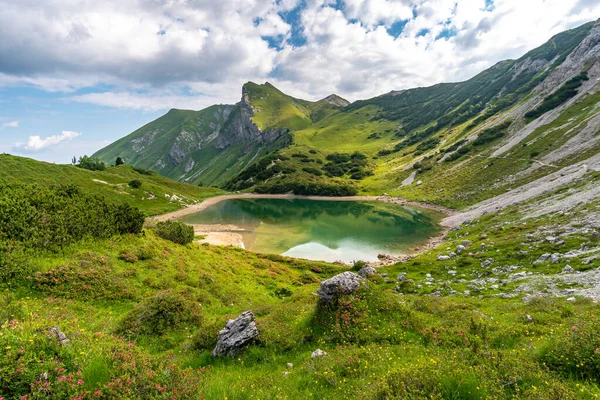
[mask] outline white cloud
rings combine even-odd
[[[261,82],[268,80],[294,95],[315,99],[336,92],[350,100],[374,96],[391,90],[466,79],[503,59],[517,57],[548,40],[552,35],[600,16],[600,2],[589,0],[494,0],[493,7],[486,7],[485,0],[226,0],[162,1],[150,0],[120,1],[65,0],[40,2],[36,0],[0,0],[0,86],[30,85],[49,91],[70,92],[102,85],[102,90],[70,96],[73,101],[143,111],[152,111],[174,107],[198,109],[214,103],[238,101],[241,83],[250,80]],[[303,3],[300,27],[295,27],[281,16]],[[408,21],[401,34],[395,38],[387,31],[396,21]],[[285,44],[285,40],[300,30],[306,42],[300,46]],[[264,36],[276,37],[281,49],[270,47]]]
[[[2,123],[2,127],[3,129],[10,128],[18,128],[19,124],[19,121],[15,120],[13,121]]]
[[[52,146],[60,144],[62,142],[71,140],[77,137],[81,136],[81,133],[72,131],[62,131],[60,135],[55,135],[47,137],[43,139],[38,135],[29,136],[29,137],[26,143],[15,143],[14,148],[18,150],[21,149],[30,152],[37,152],[45,149]]]

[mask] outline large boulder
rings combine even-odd
[[[319,289],[317,291],[321,301],[326,302],[331,302],[337,294],[350,293],[356,290],[360,285],[363,278],[359,275],[352,272],[346,271],[322,282]]]
[[[219,332],[217,345],[216,346],[212,353],[213,357],[227,356],[232,357],[236,356],[243,348],[259,336],[259,333],[255,323],[255,319],[254,314],[250,311],[245,311],[234,320],[228,320],[224,328]]]

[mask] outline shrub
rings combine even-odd
[[[142,182],[139,180],[134,180],[136,179],[129,181],[128,185],[133,188],[140,188],[142,186]]]
[[[149,176],[153,174],[153,172],[149,170],[137,167],[132,167],[133,170],[138,173],[142,175],[144,175]]]
[[[595,316],[589,316],[588,320],[581,320],[572,325],[566,327],[564,331],[560,333],[559,338],[550,342],[541,351],[538,359],[551,369],[560,373],[580,379],[592,379],[600,384],[600,328],[599,330],[600,320]]]
[[[159,335],[170,329],[179,327],[183,324],[199,324],[201,321],[201,309],[198,302],[193,301],[183,294],[168,290],[157,293],[152,297],[146,299],[136,305],[136,307],[127,314],[120,323],[117,331],[122,334],[136,334]]]
[[[194,238],[194,231],[193,227],[184,223],[180,221],[171,221],[162,221],[157,223],[156,228],[156,234],[160,237],[178,244],[184,245],[192,242]]]
[[[103,162],[97,158],[89,157],[87,155],[83,155],[85,156],[80,157],[78,162],[76,165],[81,168],[90,170],[95,171],[101,171],[105,170],[106,166],[104,162]]]
[[[316,168],[310,167],[305,167],[301,169],[306,172],[312,174],[316,176],[322,176],[322,171]]]
[[[125,203],[119,204],[112,203],[101,197],[84,194],[75,186],[62,186],[47,188],[36,185],[14,184],[0,184],[0,235],[4,240],[20,242],[26,247],[41,247],[54,250],[87,237],[106,238],[117,234],[141,232],[145,217],[140,210]]]
[[[119,255],[119,259],[130,263],[134,263],[138,261],[138,256],[137,256],[133,253],[132,252],[127,250],[122,250]]]
[[[123,159],[121,157],[117,157],[115,163],[116,166],[123,165],[124,163]]]

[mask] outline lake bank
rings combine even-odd
[[[388,196],[361,196],[339,197],[305,196],[286,194],[254,194],[244,193],[219,196],[211,198],[190,207],[152,218],[157,221],[172,219],[182,219],[205,210],[224,201],[244,199],[250,200],[265,199],[309,200],[339,202],[378,202],[437,212],[445,216],[454,215],[455,211],[442,207],[425,203],[410,201],[401,198]],[[197,242],[218,245],[231,245],[253,250],[253,243],[248,241],[248,229],[241,220],[230,220],[225,223],[200,221],[196,223],[188,217],[186,222],[194,227],[195,234],[204,237]],[[373,266],[382,266],[408,260],[418,254],[439,244],[448,231],[446,227],[439,225],[443,230],[419,243],[415,243],[415,247],[405,247],[402,252],[391,255],[387,252],[382,252],[385,256],[370,262]],[[308,258],[301,255],[296,255],[297,258]]]

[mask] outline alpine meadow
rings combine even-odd
[[[65,0],[58,9],[45,4],[24,23],[22,40],[10,37],[9,15],[17,19],[19,6],[7,4],[0,18],[0,94],[0,137],[28,130],[0,159],[0,399],[595,399],[600,396],[600,20],[595,2],[576,1],[568,15],[553,16],[550,5],[539,10],[539,19],[556,18],[570,28],[530,46],[524,41],[517,58],[503,60],[479,54],[461,64],[470,78],[431,85],[401,85],[373,98],[358,99],[356,93],[396,67],[379,63],[381,48],[359,48],[358,28],[380,37],[409,38],[427,51],[437,51],[439,43],[467,52],[463,30],[476,29],[469,46],[481,45],[494,22],[528,5],[505,6],[505,0],[472,2],[490,18],[452,25],[467,2],[455,1],[442,31],[417,23],[428,1],[283,1],[223,2],[159,1],[105,6]],[[344,18],[354,34],[324,50],[318,45],[330,37],[321,13]],[[330,77],[354,58],[374,57],[351,65],[361,72],[331,80],[338,94],[314,90],[312,78]],[[194,97],[220,99],[229,73],[243,76],[235,90],[222,96],[233,102],[196,109]],[[82,128],[43,138],[38,133],[58,120],[102,130],[94,139]],[[47,35],[37,53],[31,49],[30,29],[41,40],[47,21],[70,14],[68,27]],[[87,8],[114,12],[113,26],[97,30]],[[115,141],[106,140],[112,127],[134,125],[157,118]],[[145,28],[124,34],[125,10]],[[61,148],[77,154],[68,165],[51,152]],[[337,56],[324,70],[316,67],[328,51]],[[118,41],[117,48],[97,42],[102,35]],[[280,13],[256,14],[264,2]],[[408,47],[398,57],[417,64]],[[74,43],[101,49],[92,54]],[[525,30],[515,16],[515,32]],[[40,124],[28,128],[28,115]],[[376,24],[366,19],[377,10]],[[147,20],[159,10],[158,22]],[[57,50],[52,40],[67,44]],[[48,100],[59,108],[45,109]]]

